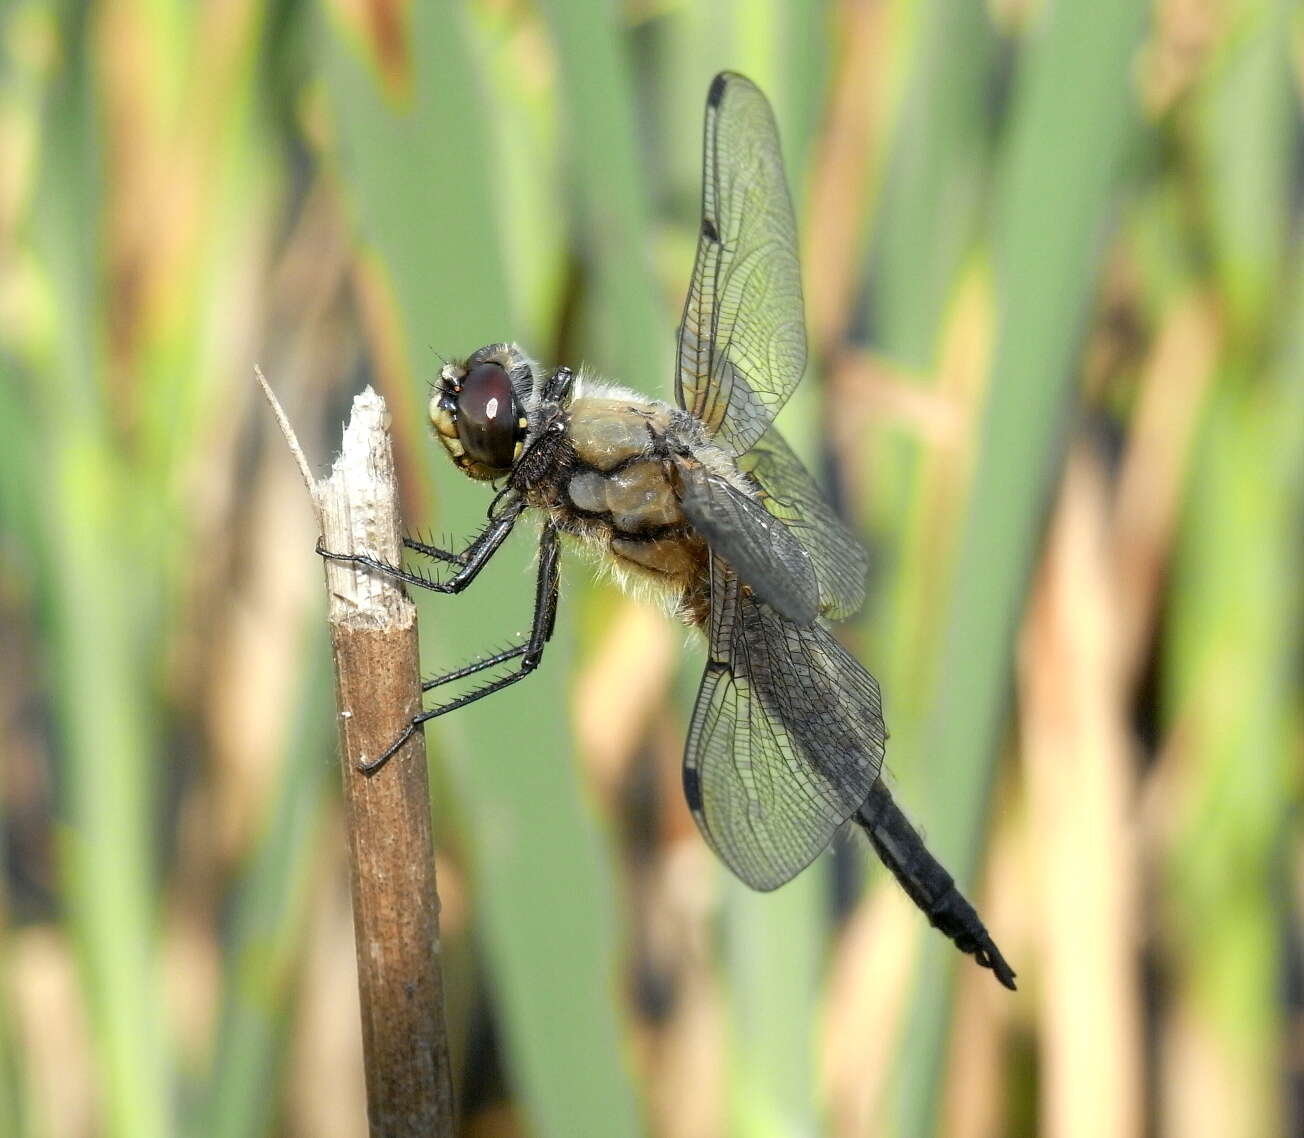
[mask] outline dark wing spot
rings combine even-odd
[[[686,802],[692,812],[700,812],[702,805],[700,782],[698,770],[686,766],[683,770],[683,785]]]
[[[716,226],[712,219],[704,217],[702,223],[701,232],[707,239],[718,244],[720,240]]]
[[[729,72],[721,72],[715,76],[708,91],[707,107],[717,107],[722,99],[729,76]]]

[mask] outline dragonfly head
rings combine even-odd
[[[465,360],[445,364],[429,403],[428,414],[435,433],[459,469],[473,479],[490,480],[507,475],[520,452],[527,432],[526,405],[533,387],[533,363],[513,344],[495,344],[482,347]]]

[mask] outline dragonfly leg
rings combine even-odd
[[[493,667],[524,654],[529,650],[530,642],[527,640],[481,659],[456,670],[422,682],[421,687],[423,692],[466,677]]]
[[[559,588],[560,548],[555,527],[550,523],[545,525],[541,535],[533,619],[530,636],[525,643],[422,684],[424,691],[518,657],[520,661],[516,669],[464,695],[417,714],[389,746],[376,757],[359,763],[357,768],[368,775],[379,769],[427,721],[475,702],[518,682],[537,668],[545,647],[554,630]]]
[[[474,542],[466,549],[459,551],[444,550],[408,536],[403,536],[402,541],[403,547],[430,559],[460,566],[465,565],[474,547]]]
[[[524,504],[519,499],[510,504],[499,517],[494,518],[461,554],[441,550],[404,538],[404,545],[430,557],[459,564],[460,568],[445,581],[437,581],[422,573],[411,572],[398,566],[388,564],[368,555],[336,553],[324,549],[320,539],[316,551],[327,559],[371,569],[413,586],[446,594],[458,594],[470,584],[501,546],[524,508]]]

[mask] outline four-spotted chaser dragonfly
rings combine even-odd
[[[646,398],[559,367],[548,374],[512,343],[491,344],[443,368],[428,410],[435,433],[461,471],[473,479],[503,481],[483,532],[457,553],[406,538],[409,551],[455,568],[444,581],[358,556],[327,554],[438,592],[458,593],[471,583],[527,508],[542,513],[533,627],[523,642],[422,685],[426,691],[514,661],[515,667],[476,690],[422,712],[367,769],[376,769],[425,722],[504,688],[535,670],[552,633],[558,598],[559,537],[578,538],[627,585],[657,589],[685,621],[706,631],[710,649],[686,744],[682,781],[689,808],[707,842],[735,874],[755,890],[773,890],[818,857],[848,820],[862,827],[879,856],[932,923],[1012,989],[1014,975],[974,911],[901,813],[880,778],[886,737],[878,684],[821,622],[851,616],[862,604],[867,556],[771,423],[805,371],[806,342],[794,220],[772,111],[759,89],[740,74],[722,73],[712,82],[706,102],[702,216],[696,260],[680,327],[675,404]]]

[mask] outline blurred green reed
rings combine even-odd
[[[616,890],[593,817],[584,807],[577,768],[559,757],[572,753],[565,722],[566,680],[576,590],[570,584],[554,638],[527,705],[480,704],[440,728],[437,747],[465,816],[461,830],[470,849],[483,944],[496,986],[509,1061],[533,1123],[543,1134],[638,1134],[638,1109],[623,1052],[615,1000],[620,986],[615,935]],[[345,37],[332,27],[327,76],[343,159],[339,173],[373,262],[374,286],[395,304],[402,373],[391,378],[411,387],[414,407],[422,405],[431,368],[430,343],[455,353],[514,336],[503,267],[518,251],[502,245],[493,213],[482,208],[499,180],[520,176],[511,156],[490,151],[491,115],[511,110],[479,101],[482,88],[470,66],[468,29],[457,13],[415,8],[402,96],[387,98]],[[526,623],[528,546],[518,535],[460,604],[424,605],[423,652],[431,671],[457,664]],[[453,486],[444,460],[421,436],[415,414],[401,427],[439,494],[440,525],[460,535],[473,533],[489,501],[486,486]],[[651,339],[640,323],[650,290],[640,277],[639,258],[624,250],[621,287],[600,290],[611,306],[595,315],[616,343],[628,335],[639,345]],[[629,243],[646,228],[646,210],[631,172],[593,196],[592,240],[619,233]],[[586,140],[621,168],[621,148],[632,145],[620,117],[587,120]],[[595,34],[588,67],[617,69],[616,43]]]
[[[845,339],[930,386],[964,285],[987,297],[996,325],[971,474],[953,532],[941,533],[921,471],[931,443],[895,424],[872,424],[865,530],[877,553],[862,646],[884,689],[900,796],[958,879],[971,886],[988,831],[988,793],[1008,730],[1013,640],[1076,406],[1106,265],[1128,264],[1137,319],[1151,325],[1194,288],[1217,297],[1221,353],[1190,470],[1170,589],[1154,649],[1161,747],[1183,774],[1154,843],[1160,901],[1152,951],[1167,982],[1159,1035],[1194,1021],[1212,1042],[1240,1134],[1280,1130],[1285,935],[1297,882],[1282,867],[1297,848],[1301,522],[1304,509],[1304,258],[1293,235],[1299,186],[1298,12],[1281,0],[1227,4],[1175,109],[1142,114],[1142,65],[1164,33],[1141,4],[1005,5],[898,0],[882,5],[867,58],[847,59],[857,4],[591,5],[572,0],[458,5],[321,2],[84,5],[19,0],[0,11],[0,129],[16,140],[0,183],[0,601],[36,647],[32,687],[47,718],[57,817],[56,920],[74,951],[91,1038],[97,1132],[125,1137],[283,1133],[309,899],[335,785],[333,707],[318,610],[302,613],[278,769],[240,858],[213,871],[223,895],[189,898],[217,928],[221,978],[209,1043],[185,1045],[162,984],[169,918],[186,886],[176,803],[204,778],[204,672],[179,674],[215,621],[193,598],[234,595],[247,549],[196,520],[204,469],[237,486],[285,456],[241,451],[264,423],[249,380],[254,357],[306,367],[290,342],[326,332],[285,308],[275,270],[305,199],[324,196],[344,233],[347,308],[365,343],[366,375],[390,400],[412,525],[469,536],[489,494],[455,475],[420,426],[436,358],[508,338],[664,397],[671,387],[672,332],[693,252],[701,98],[719,68],[747,71],[774,97],[798,206],[807,202],[835,77],[859,66],[882,70],[883,136],[870,142],[864,208],[846,237],[867,284]],[[465,868],[472,930],[449,931],[453,1000],[486,985],[512,1104],[529,1134],[565,1136],[666,1132],[653,1113],[629,964],[635,903],[612,833],[575,759],[570,714],[574,666],[601,636],[614,604],[579,563],[568,563],[556,639],[529,683],[431,728],[440,844]],[[816,1077],[826,964],[836,937],[829,858],[779,893],[756,897],[715,871],[722,898],[713,977],[723,996],[724,1131],[760,1136],[820,1133],[833,1112]],[[880,1025],[894,1056],[873,1133],[932,1135],[952,1082],[953,950],[922,936],[904,1017]],[[463,598],[421,600],[426,669],[458,664],[525,626],[532,551],[522,533]],[[50,1134],[11,1006],[0,1026],[0,1129]],[[820,469],[828,361],[818,360],[784,422],[799,449]],[[1010,1019],[1025,1034],[1040,1030],[1035,924],[1030,938],[1007,949],[1024,985]],[[995,1095],[1024,1118],[1047,1088],[1008,1061]],[[344,359],[309,389],[318,404],[358,386]],[[6,967],[28,919],[9,906],[0,955]],[[1111,390],[1103,409],[1126,432],[1129,399]],[[203,594],[197,564],[232,578],[225,591]],[[1160,1119],[1175,1106],[1148,1071]]]
[[[1285,46],[1299,11],[1284,3],[1246,3],[1237,10],[1236,37],[1221,47],[1199,94],[1195,177],[1202,192],[1214,283],[1225,307],[1223,351],[1196,450],[1183,534],[1176,555],[1164,698],[1165,713],[1191,734],[1184,754],[1192,784],[1174,810],[1174,836],[1162,867],[1165,903],[1163,938],[1176,961],[1174,981],[1198,1026],[1209,1033],[1230,1099],[1224,1107],[1235,1135],[1283,1132],[1282,1105],[1276,1101],[1276,1040],[1287,1030],[1276,986],[1265,979],[1285,973],[1280,915],[1289,883],[1283,868],[1292,798],[1299,790],[1300,551],[1304,550],[1304,279],[1298,243],[1287,274],[1291,195],[1298,192],[1298,71]]]
[[[216,1029],[213,1062],[196,1115],[195,1133],[218,1138],[275,1132],[278,1102],[266,1091],[282,1070],[296,965],[304,949],[304,916],[311,884],[312,851],[320,839],[323,797],[337,776],[333,765],[321,761],[335,743],[334,724],[324,705],[323,693],[331,690],[330,647],[322,612],[305,645],[304,681],[289,728],[286,759],[267,814],[241,873],[240,890],[231,916],[229,938],[225,948],[221,1020]]]
[[[1070,402],[1076,393],[1076,358],[1090,311],[1106,228],[1117,199],[1119,168],[1135,142],[1136,118],[1128,77],[1143,28],[1142,12],[1129,0],[1091,6],[1055,5],[1024,52],[1011,100],[1008,137],[999,170],[990,234],[998,307],[995,343],[966,513],[949,591],[946,625],[910,788],[920,797],[922,818],[933,821],[933,850],[961,881],[971,880],[981,838],[987,791],[1008,705],[1014,639],[1043,517],[1055,485]],[[919,955],[916,999],[901,1052],[895,1122],[901,1134],[929,1133],[940,1100],[948,997],[942,947],[934,937]]]
[[[103,240],[102,141],[94,110],[91,34],[85,14],[70,8],[58,22],[61,53],[45,93],[42,165],[36,188],[30,241],[44,268],[45,301],[57,316],[43,341],[30,345],[40,364],[39,382],[32,385],[29,429],[39,441],[37,474],[30,478],[39,533],[32,570],[43,627],[43,659],[57,745],[63,760],[61,818],[57,830],[61,899],[78,954],[107,1133],[163,1137],[172,1130],[171,1072],[165,1058],[156,930],[158,882],[150,841],[157,801],[149,772],[157,753],[157,734],[151,731],[150,666],[145,654],[149,629],[162,615],[149,598],[157,589],[159,530],[148,517],[154,503],[130,492],[140,469],[118,443],[105,388],[106,316],[97,254]]]

